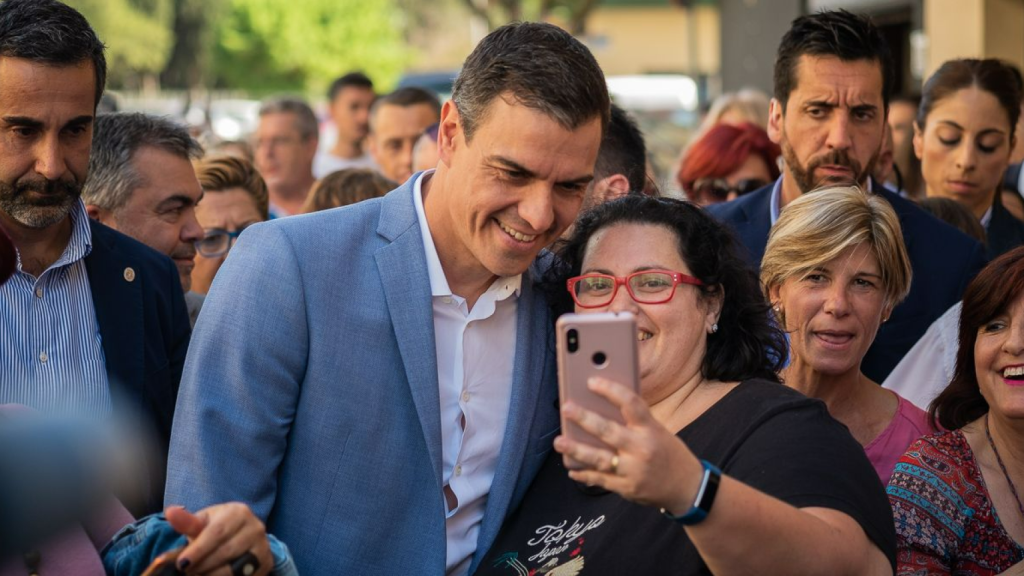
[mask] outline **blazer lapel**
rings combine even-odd
[[[412,201],[414,177],[404,185],[387,195],[382,203],[378,233],[392,242],[375,252],[375,259],[403,364],[439,489],[442,481],[441,463],[442,458],[439,390],[430,284],[420,230]]]
[[[138,265],[127,259],[117,250],[115,233],[98,223],[90,222],[93,241],[92,250],[85,260],[98,326],[101,336],[107,374],[113,402],[127,404],[131,409],[120,414],[139,414],[143,400],[145,327],[143,323],[143,306],[142,283],[154,280],[141,277]]]

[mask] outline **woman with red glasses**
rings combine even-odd
[[[761,574],[893,574],[896,537],[885,493],[859,445],[819,402],[779,384],[776,374],[786,360],[784,335],[769,323],[770,312],[755,275],[740,258],[732,235],[696,205],[673,200],[631,196],[599,206],[579,218],[546,283],[559,311],[593,312],[628,311],[637,317],[640,375],[639,394],[618,383],[596,379],[590,387],[622,410],[624,426],[569,403],[560,407],[564,415],[608,444],[598,449],[557,436],[551,453],[479,566],[477,574]],[[582,462],[583,469],[568,471],[563,465],[563,455]]]
[[[749,123],[737,125],[720,124],[713,127],[690,146],[681,162],[677,180],[688,199],[702,206],[728,201],[761,188],[775,181],[780,175],[778,160],[781,153],[779,146],[771,141],[763,128]]]
[[[915,439],[934,432],[924,412],[894,392],[880,387],[861,372],[861,363],[882,324],[909,291],[912,272],[897,214],[882,197],[868,194],[855,187],[831,187],[805,194],[788,205],[772,228],[761,265],[761,278],[778,321],[788,333],[791,350],[791,362],[780,374],[786,385],[825,402],[832,416],[846,425],[865,451],[883,484],[888,482],[897,460]]]

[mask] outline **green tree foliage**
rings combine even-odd
[[[188,88],[203,87],[210,80],[212,63],[215,26],[226,14],[228,0],[173,0],[174,12],[172,29],[174,41],[167,64],[160,77],[163,88]]]
[[[89,21],[107,47],[108,87],[138,87],[144,77],[158,75],[166,66],[173,41],[172,25],[174,11],[173,0],[64,0],[70,5],[79,10]]]
[[[554,17],[565,22],[570,32],[575,35],[585,34],[587,17],[597,4],[597,0],[464,0],[465,5],[471,12],[484,20],[491,30],[508,22],[518,20],[545,21]]]
[[[256,93],[290,90],[322,91],[331,80],[349,70],[362,69],[384,88],[392,84],[407,64],[410,55],[404,40],[402,14],[392,0],[226,0],[229,6],[225,17],[218,22],[214,50],[214,76],[216,86],[247,89]]]

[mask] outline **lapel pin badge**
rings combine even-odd
[[[124,279],[128,282],[132,282],[135,280],[136,274],[132,267],[126,267],[124,270]]]

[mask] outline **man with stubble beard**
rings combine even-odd
[[[781,177],[775,183],[733,201],[708,207],[710,213],[732,226],[747,249],[752,264],[758,269],[771,228],[783,208],[798,196],[829,185],[852,184],[886,199],[898,213],[915,280],[907,298],[893,310],[891,317],[882,326],[863,361],[862,371],[875,382],[881,382],[934,321],[961,298],[965,286],[985,264],[984,249],[979,243],[929,215],[909,201],[870,179],[881,149],[894,74],[891,54],[878,28],[867,18],[841,10],[821,12],[796,19],[780,43],[774,70],[774,93],[769,112],[769,136],[781,147],[785,164]]]
[[[103,91],[106,69],[103,45],[81,14],[56,0],[6,0],[0,4],[0,226],[12,239],[18,255],[16,271],[0,292],[0,403],[19,403],[47,413],[76,413],[104,418],[113,415],[125,423],[153,433],[156,443],[128,494],[118,494],[136,516],[161,509],[166,453],[176,396],[190,333],[179,275],[173,261],[142,244],[89,219],[79,195],[87,172],[96,106]]]

